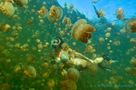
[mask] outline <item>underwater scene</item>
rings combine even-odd
[[[70,0],[0,0],[0,90],[136,90],[136,0]]]

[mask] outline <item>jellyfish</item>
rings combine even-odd
[[[75,68],[69,68],[67,73],[66,78],[67,79],[71,80],[76,81],[78,80],[80,75],[79,71]]]
[[[91,32],[94,32],[95,30],[95,29],[92,25],[88,24],[87,25],[87,21],[83,19],[78,20],[75,24],[74,24],[72,28],[72,32],[71,33],[73,38],[80,41],[84,43],[87,43],[89,38],[91,38]]]
[[[15,7],[13,6],[12,2],[5,1],[5,2],[0,3],[0,12],[5,15],[10,17],[14,15],[15,11]]]
[[[122,8],[118,8],[116,11],[116,18],[119,19],[119,20],[124,18],[124,10]]]
[[[36,76],[36,70],[34,66],[28,65],[30,66],[27,66],[24,70],[24,75],[31,78],[35,78]]]
[[[132,65],[136,67],[136,58],[133,57],[130,62]]]
[[[71,27],[72,26],[71,19],[70,18],[65,16],[63,19],[63,23],[68,27]]]
[[[132,20],[131,19],[128,23],[128,27],[129,26],[132,33],[135,33],[136,31],[136,19]]]
[[[105,13],[103,9],[99,9],[98,11],[99,17],[104,17],[105,15]]]
[[[8,24],[1,24],[0,26],[0,30],[4,32],[6,32],[12,27]]]
[[[126,67],[125,70],[127,73],[133,76],[136,76],[136,67]]]
[[[40,18],[44,18],[47,14],[48,13],[48,9],[44,6],[43,6],[37,11],[38,13]]]
[[[52,79],[50,79],[47,84],[49,89],[49,90],[53,90],[53,89],[55,86],[55,81]]]
[[[63,12],[61,8],[57,6],[53,5],[54,6],[51,6],[48,16],[49,21],[54,22],[58,21],[59,20],[60,20],[63,15]]]
[[[14,1],[18,6],[22,7],[26,7],[28,3],[28,0],[14,0]]]
[[[129,42],[133,44],[136,44],[136,38],[130,38],[130,41]]]
[[[77,90],[77,87],[76,82],[75,82],[71,80],[63,80],[62,82],[61,80],[60,87],[61,85],[61,90]]]

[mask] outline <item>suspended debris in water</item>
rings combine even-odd
[[[91,38],[91,33],[95,31],[95,28],[91,25],[86,23],[88,22],[84,19],[81,19],[76,22],[75,23],[72,28],[72,32],[71,33],[73,38],[80,41],[84,43],[87,43],[89,38]]]

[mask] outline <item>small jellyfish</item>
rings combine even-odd
[[[47,14],[48,13],[48,9],[44,6],[43,6],[37,11],[38,13],[40,18],[44,18]]]
[[[44,72],[42,75],[42,77],[47,78],[49,77],[49,72]]]
[[[104,17],[105,15],[104,10],[103,9],[99,9],[98,11],[99,17]]]
[[[98,40],[100,44],[103,44],[105,41],[106,40],[102,37],[98,37],[100,38]]]
[[[136,38],[130,38],[129,42],[133,44],[136,44]]]
[[[123,8],[118,8],[116,11],[116,18],[120,20],[124,18],[124,12]]]
[[[133,76],[136,76],[136,67],[126,67],[125,70],[127,73]]]
[[[63,12],[61,8],[57,6],[53,5],[54,6],[51,6],[48,16],[49,21],[54,22],[58,21],[59,20],[60,20],[63,15]]]
[[[35,78],[37,73],[36,74],[36,70],[35,67],[30,65],[31,66],[27,66],[24,70],[24,75],[31,78]]]
[[[27,0],[14,0],[14,1],[18,6],[22,7],[26,7],[27,6],[29,1]]]
[[[12,27],[8,24],[1,24],[0,27],[0,31],[6,32]]]
[[[91,32],[94,32],[95,30],[95,29],[92,25],[88,24],[87,25],[87,21],[83,19],[78,20],[75,24],[74,24],[72,28],[72,32],[71,33],[73,38],[80,41],[84,43],[87,43],[89,38],[91,38]]]
[[[61,90],[77,90],[77,86],[75,81],[69,80],[63,80],[63,82],[62,80],[60,84]]]
[[[128,22],[128,26],[129,26],[131,32],[134,33],[136,32],[136,18],[135,20],[131,20]]]
[[[130,62],[132,65],[136,67],[136,58],[133,57]]]
[[[52,90],[53,90],[53,89],[55,86],[55,81],[52,79],[50,79],[47,84],[49,89]]]
[[[92,45],[87,45],[85,49],[85,52],[89,53],[93,53],[92,52],[94,48]]]
[[[63,23],[68,27],[72,26],[71,19],[65,16],[63,19]]]

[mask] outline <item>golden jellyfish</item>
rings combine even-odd
[[[55,81],[52,79],[50,79],[47,84],[49,89],[49,90],[53,90],[53,89],[55,86]]]
[[[29,1],[27,0],[14,0],[14,1],[18,6],[25,7],[27,6]]]
[[[21,65],[16,65],[14,71],[16,73],[21,71],[22,69]]]
[[[76,81],[79,79],[80,74],[78,70],[74,68],[69,68],[67,72],[66,79]]]
[[[130,38],[129,42],[133,44],[136,44],[136,38]]]
[[[105,41],[106,40],[102,37],[98,37],[100,38],[98,40],[100,44],[103,44]]]
[[[70,18],[65,16],[63,19],[63,22],[66,26],[71,27],[72,26],[71,19]]]
[[[136,67],[136,58],[133,57],[130,62],[132,65]]]
[[[12,2],[6,1],[5,2],[1,2],[0,5],[0,12],[5,15],[10,17],[14,15],[15,11],[15,7],[13,6]]]
[[[104,10],[103,9],[99,9],[98,11],[99,17],[104,17],[105,15]]]
[[[47,14],[48,13],[48,9],[44,6],[43,6],[37,11],[38,13],[40,18],[44,18]]]
[[[75,81],[69,80],[63,80],[63,82],[62,80],[60,84],[61,90],[77,90],[77,86]]]
[[[80,41],[84,43],[87,43],[89,38],[91,38],[91,32],[94,32],[95,30],[95,28],[91,25],[86,23],[88,22],[84,19],[81,19],[79,20],[74,24],[72,28],[72,32],[71,33],[73,38]]]
[[[122,8],[118,8],[116,11],[116,18],[119,19],[119,20],[124,18],[124,10]]]
[[[136,19],[132,20],[131,19],[128,23],[129,28],[130,26],[130,30],[133,34],[134,33],[136,32]]]
[[[59,20],[60,20],[63,15],[63,12],[61,8],[57,6],[53,5],[52,5],[49,12],[48,17],[49,21],[54,22],[58,21]]]
[[[125,70],[127,73],[133,76],[136,76],[136,67],[126,67]]]
[[[85,52],[90,53],[93,51],[94,47],[91,45],[87,45],[85,49]]]
[[[8,24],[1,24],[0,27],[0,31],[6,32],[12,27]]]
[[[31,78],[35,78],[37,73],[36,74],[36,70],[34,66],[28,65],[30,66],[27,66],[24,70],[24,75]]]

